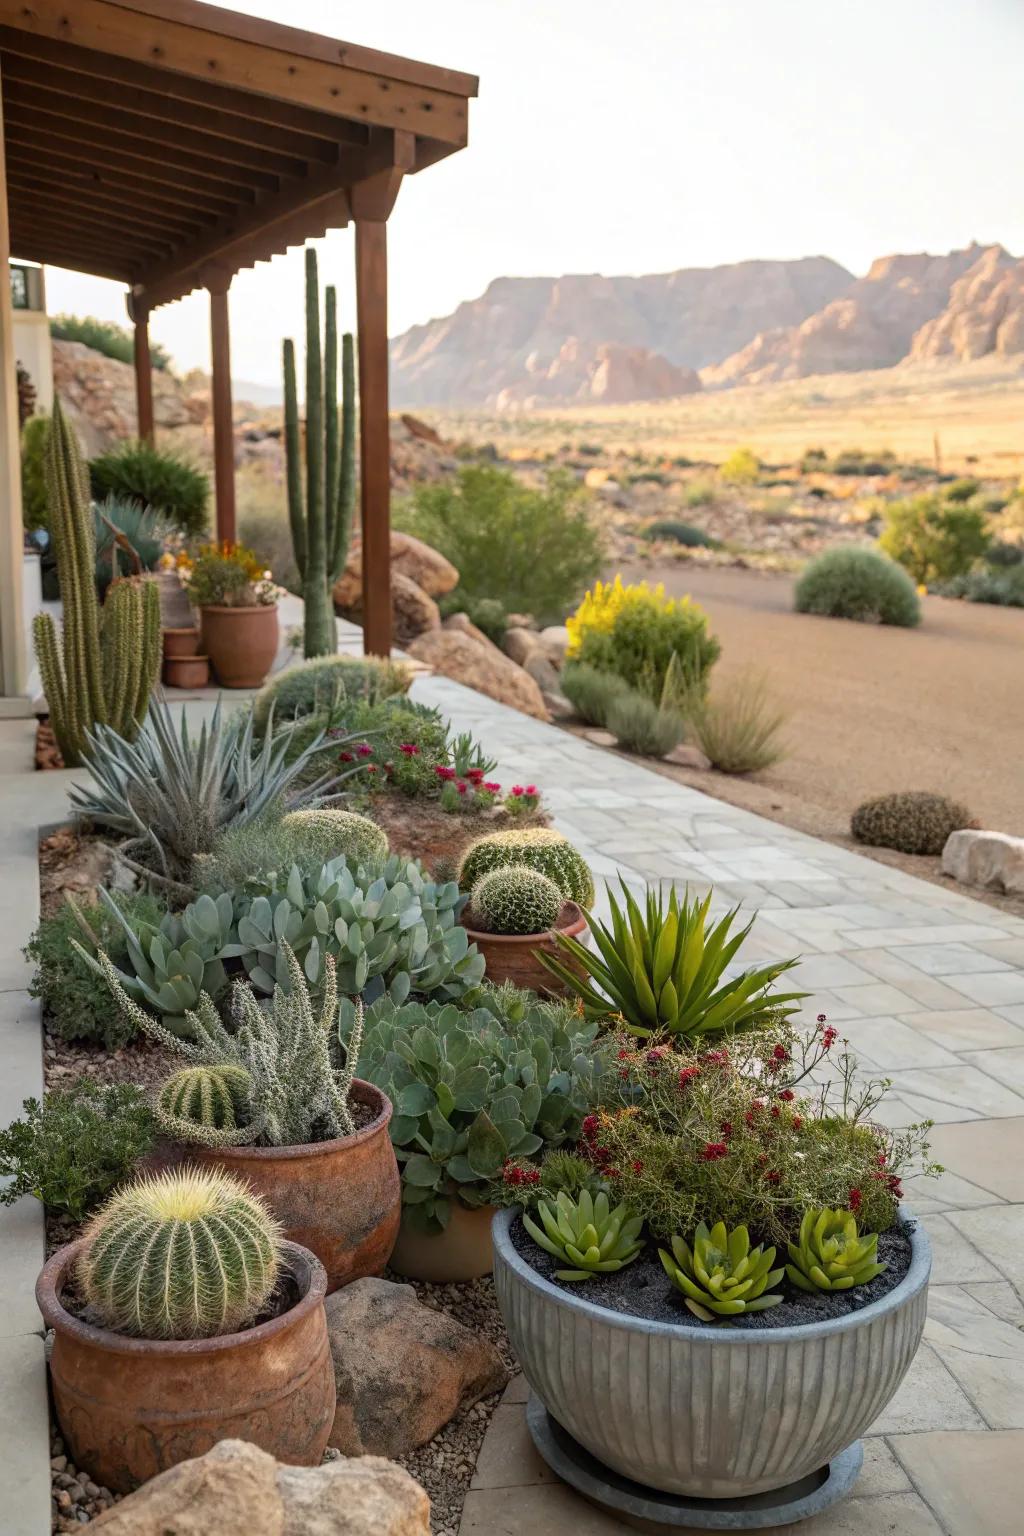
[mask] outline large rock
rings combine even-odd
[[[546,626],[539,634],[549,659],[556,668],[560,669],[565,660],[570,641],[569,629],[564,625]]]
[[[524,666],[528,658],[541,648],[541,640],[539,634],[535,631],[524,628],[510,626],[505,631],[502,642],[503,648],[508,657],[519,666]]]
[[[338,1395],[331,1444],[348,1456],[369,1453],[398,1457],[429,1441],[457,1412],[505,1386],[508,1374],[493,1345],[448,1315],[420,1304],[412,1287],[372,1278],[359,1280],[326,1298],[328,1329]]]
[[[107,357],[80,342],[54,340],[52,344],[54,388],[62,406],[79,435],[87,456],[92,457],[138,434],[134,366]],[[181,382],[167,370],[153,369],[154,420],[158,428],[169,429],[187,425],[192,419]]]
[[[478,626],[474,624],[466,613],[459,611],[448,616],[443,620],[442,628],[446,630],[455,630],[467,635],[485,647],[492,646],[495,650],[494,643]]]
[[[458,583],[459,575],[457,570],[444,556],[422,541],[409,534],[392,529],[390,536],[390,560],[393,573],[399,572],[420,587],[428,596],[436,598],[453,590]],[[334,600],[339,607],[346,608],[358,600],[362,581],[362,556],[361,541],[356,540],[352,545],[343,571],[334,587]]]
[[[437,603],[414,581],[393,566],[391,570],[391,598],[393,635],[398,645],[405,646],[418,635],[440,628],[441,618]],[[334,609],[355,622],[362,622],[362,606],[361,571],[351,574],[347,568],[333,588]]]
[[[455,630],[439,630],[421,635],[408,646],[409,653],[438,672],[538,719],[547,720],[548,714],[540,689],[530,676],[492,646],[486,647],[468,635]]]
[[[571,702],[562,694],[559,674],[539,644],[532,653],[527,656],[523,669],[535,681],[541,692],[545,705],[551,716],[558,720],[572,718],[575,712]]]
[[[960,882],[1010,894],[1024,895],[1024,839],[993,831],[966,829],[952,832],[947,841],[942,854],[942,871]]]
[[[183,1462],[154,1478],[92,1523],[107,1536],[258,1536],[430,1536],[429,1500],[423,1489],[401,1468],[380,1458],[336,1459],[313,1469],[282,1465],[256,1446],[241,1440],[224,1440],[215,1445],[205,1456]]]

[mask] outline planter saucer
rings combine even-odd
[[[631,1481],[607,1467],[585,1450],[549,1413],[532,1391],[527,1406],[527,1423],[536,1448],[553,1471],[589,1501],[615,1512],[627,1527],[654,1535],[675,1529],[754,1530],[786,1526],[822,1512],[848,1494],[862,1467],[864,1450],[859,1440],[843,1451],[820,1471],[782,1488],[735,1499],[702,1499],[662,1492]]]

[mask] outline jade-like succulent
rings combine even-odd
[[[495,869],[482,876],[473,889],[471,899],[471,912],[474,923],[484,930],[498,934],[523,936],[543,933],[555,927],[563,899],[558,886],[546,875],[525,865],[511,865]]]
[[[246,1144],[250,1139],[252,1081],[248,1071],[237,1063],[217,1066],[197,1065],[183,1068],[166,1080],[159,1090],[154,1109],[157,1122],[164,1133],[176,1140],[215,1146]]]
[[[692,1250],[679,1235],[671,1238],[671,1253],[659,1248],[659,1256],[672,1283],[682,1292],[688,1310],[704,1321],[772,1308],[783,1300],[782,1295],[766,1293],[783,1277],[784,1269],[771,1269],[776,1253],[775,1247],[751,1247],[747,1228],[741,1225],[728,1233],[724,1222],[719,1221],[709,1230],[702,1221],[696,1229]]]
[[[611,1210],[605,1192],[594,1197],[583,1188],[575,1201],[564,1191],[559,1193],[553,1207],[545,1201],[538,1202],[537,1211],[542,1227],[527,1214],[523,1214],[524,1225],[536,1243],[554,1257],[567,1262],[568,1267],[555,1270],[556,1278],[569,1282],[585,1281],[599,1274],[618,1271],[637,1257],[644,1245],[640,1237],[643,1223],[641,1218],[633,1216],[624,1203]]]
[[[787,1244],[790,1261],[786,1266],[786,1276],[799,1288],[808,1292],[845,1290],[868,1282],[887,1269],[887,1264],[877,1262],[878,1233],[860,1236],[855,1216],[848,1210],[811,1209],[803,1215],[797,1244]]]

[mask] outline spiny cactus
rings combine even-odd
[[[886,847],[910,854],[940,855],[951,832],[971,826],[971,813],[962,805],[937,794],[916,791],[890,794],[864,803],[855,810],[851,819],[851,833],[856,840],[869,845]]]
[[[493,833],[474,842],[463,858],[459,873],[460,888],[471,890],[482,876],[501,866],[524,865],[540,871],[553,881],[565,899],[573,900],[586,909],[593,905],[595,892],[591,873],[581,855],[562,834],[548,828],[526,828]]]
[[[537,1212],[543,1226],[539,1226],[528,1213],[523,1215],[523,1223],[536,1243],[557,1259],[567,1260],[570,1267],[555,1270],[556,1278],[570,1282],[585,1281],[599,1274],[618,1271],[637,1257],[644,1246],[639,1237],[643,1224],[641,1218],[632,1216],[624,1203],[610,1211],[607,1195],[601,1191],[595,1198],[584,1188],[575,1201],[566,1191],[560,1191],[553,1207],[543,1200],[538,1203]]]
[[[808,1292],[843,1290],[868,1282],[886,1270],[887,1264],[877,1262],[878,1233],[860,1237],[856,1217],[848,1210],[812,1209],[803,1215],[797,1244],[787,1244],[790,1262],[786,1267],[786,1276],[799,1288]]]
[[[283,342],[286,475],[289,515],[296,561],[302,581],[305,606],[304,652],[307,657],[333,653],[338,648],[331,590],[346,563],[355,497],[355,387],[353,337],[348,333],[342,339],[342,400],[339,431],[338,388],[337,301],[334,287],[325,289],[325,331],[321,353],[317,252],[308,247],[305,254],[306,306],[306,374],[305,491],[303,485],[294,342]]]
[[[671,1253],[659,1248],[659,1257],[673,1285],[682,1292],[688,1309],[703,1321],[772,1308],[782,1302],[780,1294],[765,1294],[783,1277],[784,1269],[771,1269],[776,1253],[775,1247],[751,1247],[746,1226],[740,1226],[729,1232],[720,1220],[709,1230],[703,1221],[697,1228],[692,1250],[680,1236],[671,1237]]]
[[[280,1229],[264,1202],[239,1181],[221,1173],[192,1168],[139,1179],[116,1194],[89,1224],[77,1273],[84,1297],[101,1325],[114,1331],[151,1340],[206,1338],[236,1331],[256,1318],[274,1290],[280,1265]]]
[[[135,576],[112,582],[102,610],[98,602],[95,581],[95,535],[85,467],[73,429],[56,401],[44,456],[49,516],[63,603],[63,635],[59,642],[52,615],[37,614],[33,626],[37,657],[52,724],[65,763],[72,767],[86,760],[89,734],[97,725],[108,725],[128,741],[138,734],[159,669],[161,650],[159,594],[153,581]]]
[[[379,826],[368,818],[353,812],[328,807],[319,809],[300,809],[287,814],[282,818],[281,829],[293,839],[293,860],[306,863],[318,862],[322,865],[340,856],[361,865],[382,863],[387,860],[389,852],[387,835]]]
[[[218,1146],[247,1144],[250,1139],[251,1097],[251,1077],[243,1067],[236,1065],[185,1067],[166,1080],[159,1091],[155,1105],[155,1116],[163,1132],[174,1139],[190,1143]]]
[[[473,888],[471,898],[471,912],[474,924],[486,931],[506,935],[530,935],[542,933],[554,928],[563,901],[562,894],[557,885],[546,875],[525,865],[511,865],[495,869],[482,876]]]

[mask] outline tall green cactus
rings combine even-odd
[[[316,251],[306,249],[306,394],[305,483],[304,487],[294,342],[286,339],[283,344],[286,474],[289,515],[296,561],[302,581],[305,608],[304,651],[306,657],[334,653],[337,648],[332,589],[347,559],[355,496],[355,380],[353,338],[349,333],[342,336],[342,397],[339,422],[337,300],[334,287],[325,290],[325,329],[321,351],[320,296]]]
[[[37,657],[52,724],[63,759],[71,767],[85,759],[88,733],[98,724],[108,724],[127,740],[134,740],[146,714],[150,693],[157,679],[161,653],[160,599],[154,582],[136,577],[113,581],[101,609],[95,585],[95,537],[86,470],[75,434],[59,405],[55,402],[44,462],[50,522],[63,604],[63,632],[61,642],[50,614],[36,615],[33,627]]]

